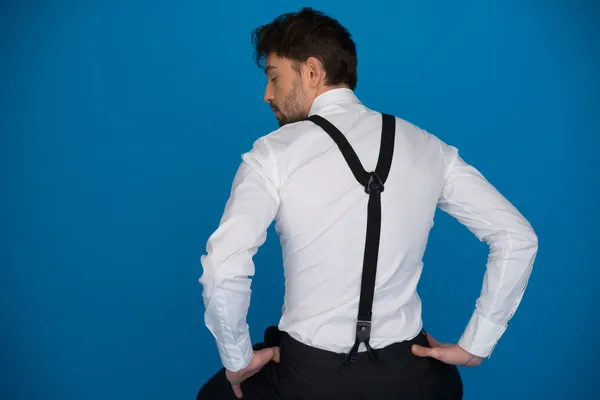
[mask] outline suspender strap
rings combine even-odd
[[[375,362],[379,362],[369,343],[370,339],[372,310],[380,239],[381,217],[381,194],[384,190],[384,185],[388,177],[392,161],[395,136],[395,117],[388,114],[382,114],[382,135],[379,156],[375,171],[367,172],[363,167],[358,157],[345,137],[335,126],[325,119],[317,115],[310,116],[308,119],[323,129],[334,140],[358,182],[365,187],[365,191],[369,196],[367,218],[366,238],[364,255],[355,343],[346,358],[344,364],[356,362],[356,356],[360,343],[364,343],[368,353]]]

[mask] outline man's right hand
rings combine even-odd
[[[483,357],[476,356],[468,352],[457,344],[442,343],[433,338],[428,332],[426,335],[431,348],[415,345],[412,346],[412,351],[416,356],[423,357],[429,357],[434,358],[447,364],[462,366],[472,367],[480,365],[483,361]]]
[[[241,383],[260,371],[268,362],[273,361],[279,364],[280,358],[280,351],[279,347],[271,347],[253,352],[253,355],[249,365],[245,368],[239,371],[234,372],[232,371],[226,370],[226,377],[230,383],[236,397],[241,399],[243,395],[241,388]]]

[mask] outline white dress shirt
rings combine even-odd
[[[301,343],[339,353],[347,353],[354,343],[364,251],[368,196],[355,178],[334,141],[320,128],[311,122],[303,121],[286,125],[256,141],[250,152],[244,154],[219,226],[207,242],[206,255],[201,256],[203,296],[206,309],[205,323],[214,336],[224,367],[235,372],[248,365],[252,356],[252,345],[246,319],[255,267],[252,258],[266,238],[266,232],[273,220],[282,246],[285,280],[285,297],[279,328]],[[537,252],[537,237],[529,223],[476,169],[461,159],[456,148],[412,124],[396,117],[396,136],[393,162],[382,196],[382,224],[372,320],[371,344],[374,349],[414,338],[422,328],[421,302],[416,290],[423,266],[422,259],[437,207],[455,217],[478,238],[489,245],[490,251],[481,293],[458,344],[472,354],[487,358],[505,330],[523,295]],[[374,170],[378,158],[381,134],[381,114],[365,107],[350,89],[335,89],[322,94],[313,102],[310,112],[328,119],[346,136],[367,171]]]

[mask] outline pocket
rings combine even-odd
[[[264,335],[264,342],[266,346],[271,347],[279,346],[282,340],[283,336],[283,332],[279,330],[278,326],[274,325],[266,328]]]
[[[417,336],[411,341],[411,345],[416,344],[421,346],[430,348],[431,347],[428,340],[425,330],[421,330]],[[412,348],[411,351],[412,353]]]
[[[402,353],[398,354],[399,362],[397,364],[404,377],[399,384],[400,390],[407,399],[429,400],[434,399],[433,395],[435,392],[436,384],[437,368],[430,357],[423,357],[415,355],[412,350],[413,345],[430,348],[426,334],[423,329],[412,339],[406,342],[407,346],[403,348]]]

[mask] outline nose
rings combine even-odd
[[[270,84],[267,84],[264,95],[264,98],[263,98],[265,102],[270,103],[273,101],[274,97],[274,93]]]

